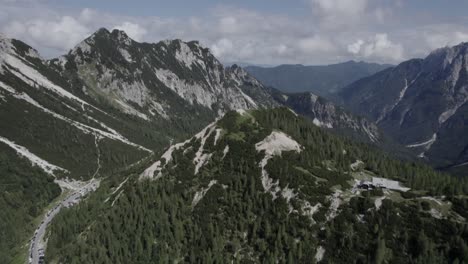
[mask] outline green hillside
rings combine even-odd
[[[423,165],[393,160],[375,149],[330,134],[286,109],[242,112],[230,112],[187,142],[170,147],[157,170],[149,171],[143,163],[139,169],[121,175],[122,186],[117,190],[118,182],[108,184],[88,200],[58,216],[52,226],[47,259],[53,262],[78,263],[86,262],[99,263],[168,263],[174,261],[190,263],[223,263],[231,261],[238,263],[274,262],[309,263],[319,260],[324,262],[381,263],[424,263],[461,262],[468,260],[466,214],[468,181],[437,173]],[[376,188],[372,190],[359,189],[356,184],[360,180],[375,177],[398,180],[401,185],[411,189]]]

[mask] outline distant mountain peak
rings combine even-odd
[[[84,40],[90,42],[102,40],[108,40],[115,41],[121,44],[129,44],[134,40],[129,37],[125,31],[117,29],[113,29],[112,32],[105,28],[101,28],[91,35],[91,36]]]
[[[436,49],[431,52],[430,52],[429,56],[433,54],[437,54],[446,52],[451,50],[455,50],[459,51],[463,49],[465,49],[465,51],[468,47],[468,42],[462,42],[458,44],[453,46],[447,46],[439,48]]]
[[[110,31],[106,28],[102,27],[103,28],[100,28],[93,33],[92,35],[96,36],[101,35],[101,36],[106,35],[110,35]]]
[[[468,53],[468,42],[463,42],[455,46],[439,48],[430,53],[425,59],[426,69],[437,70],[439,65],[442,65],[444,69],[448,66],[454,63],[459,65],[455,66],[459,72],[458,66],[459,68],[462,63],[467,64],[464,62],[464,58]]]
[[[18,57],[27,58],[39,59],[42,60],[42,59],[38,51],[25,43],[19,40],[9,38],[4,35],[0,37],[0,57],[1,55],[7,53]],[[2,60],[1,56],[0,60]]]
[[[361,78],[369,76],[375,73],[388,68],[390,66],[371,63],[351,61],[341,63],[328,65],[305,66],[300,64],[285,64],[274,67],[264,67],[252,66],[246,67],[247,71],[266,85],[274,87],[286,92],[305,92],[310,91],[323,96],[332,96],[342,88]]]
[[[240,66],[236,64],[233,64],[229,67],[233,69],[242,68]]]
[[[403,62],[391,69],[360,80],[346,87],[341,94],[342,99],[353,112],[367,116],[377,123],[388,135],[414,152],[418,157],[427,159],[437,166],[444,167],[466,162],[468,141],[466,134],[466,114],[468,110],[468,63],[466,59],[468,55],[468,43],[461,43],[455,46],[436,49],[424,59],[413,59]]]

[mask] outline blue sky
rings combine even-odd
[[[235,1],[229,0],[220,0],[216,1],[204,0],[191,1],[183,0],[177,0],[165,1],[157,0],[153,1],[149,0],[143,0],[133,1],[123,0],[103,1],[89,0],[71,1],[55,0],[53,1],[48,1],[49,5],[64,8],[80,9],[85,7],[96,9],[102,11],[107,11],[135,16],[162,16],[177,17],[196,16],[204,13],[211,8],[222,5],[260,11],[261,12],[286,13],[293,15],[308,15],[309,2],[304,0],[292,0],[288,1],[284,0],[239,0]],[[449,0],[450,2],[443,0],[409,0],[404,2],[405,8],[403,11],[410,14],[420,12],[437,13],[448,18],[465,15],[468,8],[468,1],[462,0]],[[388,2],[381,5],[389,5]]]
[[[190,1],[184,0],[178,0],[164,1],[158,0],[154,1],[146,0],[131,1],[119,0],[114,0],[111,5],[108,1],[94,1],[90,0],[72,1],[55,0],[48,3],[65,8],[74,8],[79,9],[85,7],[96,9],[102,11],[109,11],[121,14],[136,16],[150,16],[173,17],[182,17],[202,15],[211,9],[218,6],[235,6],[239,8],[254,10],[265,12],[282,13],[287,12],[291,14],[307,14],[303,9],[308,7],[306,1],[296,0],[287,1],[283,0],[255,0],[251,1],[243,0],[234,1],[224,0],[215,1],[203,0]]]
[[[209,48],[222,62],[238,62],[275,65],[285,63],[326,64],[352,60],[359,60],[394,64],[410,58],[423,57],[436,48],[468,41],[468,1],[464,0],[267,0],[210,1],[206,0],[188,1],[176,0],[166,1],[132,0],[87,0],[75,1],[53,0],[0,0],[0,32],[9,37],[21,39],[34,47],[46,57],[53,57],[64,53],[101,27],[122,29],[131,37],[138,41],[155,42],[165,39],[179,38],[187,41],[196,39]]]

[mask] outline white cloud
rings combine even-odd
[[[79,20],[84,22],[85,23],[89,23],[93,21],[99,15],[95,10],[88,8],[84,8],[81,12],[79,16]]]
[[[203,15],[187,17],[129,16],[108,13],[88,8],[64,11],[55,8],[40,0],[19,0],[20,4],[11,0],[0,9],[0,31],[11,37],[18,38],[38,49],[48,57],[63,54],[94,31],[102,27],[123,29],[129,36],[138,41],[155,42],[165,39],[199,40],[201,44],[209,48],[222,62],[246,62],[264,64],[298,63],[305,64],[327,64],[356,59],[378,62],[395,63],[408,58],[425,56],[433,49],[447,45],[453,45],[463,41],[468,41],[468,27],[466,23],[446,24],[436,21],[434,17],[421,16],[407,17],[401,10],[404,0],[305,0],[306,7],[310,4],[313,10],[303,16],[294,16],[278,13],[268,13],[223,6],[207,10]]]
[[[347,48],[349,52],[356,55],[357,54],[361,51],[361,47],[363,46],[365,42],[362,40],[360,39],[355,42],[349,45],[348,46]]]
[[[360,21],[365,15],[368,4],[368,0],[311,0],[312,7],[315,14],[323,18],[322,22],[329,26],[337,26],[348,25]]]
[[[231,16],[227,16],[229,17],[222,17],[220,20],[219,25],[219,29],[222,33],[226,33],[228,34],[232,33],[236,33],[240,30],[238,22],[236,18]]]
[[[232,52],[234,47],[232,41],[228,39],[224,38],[219,40],[211,46],[211,50],[213,54],[217,57],[223,57],[223,56]]]
[[[301,51],[307,54],[313,54],[321,52],[327,52],[334,51],[335,47],[333,43],[327,39],[324,38],[317,35],[312,37],[301,39],[298,42],[298,46]]]
[[[283,44],[279,44],[276,48],[276,51],[278,55],[286,55],[290,49],[289,47]]]
[[[70,16],[65,16],[49,20],[41,19],[37,19],[29,21],[13,21],[4,27],[4,31],[7,35],[26,40],[38,45],[59,50],[65,50],[75,45],[91,32],[91,31],[74,18]]]
[[[360,39],[355,42],[347,46],[348,51],[354,55],[360,56],[367,59],[384,60],[392,62],[396,62],[401,61],[404,57],[404,50],[402,45],[397,43],[392,42],[389,38],[387,34],[383,33],[384,34],[377,34],[373,37],[365,41]]]
[[[451,46],[456,45],[462,42],[468,42],[468,32],[455,31],[449,32],[451,31],[447,31],[443,32],[439,32],[425,33],[425,39],[427,43],[431,49],[434,49],[447,46]]]
[[[340,16],[356,16],[362,14],[365,10],[367,6],[367,0],[312,0],[312,3],[324,13],[324,15],[329,16],[335,17]]]
[[[137,41],[139,41],[143,40],[143,37],[147,34],[147,30],[138,24],[129,22],[124,22],[124,23],[118,26],[116,26],[112,29],[117,29],[125,31],[128,36]]]

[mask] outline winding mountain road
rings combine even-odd
[[[45,236],[47,227],[53,219],[59,212],[63,207],[70,207],[76,204],[88,193],[92,191],[96,190],[99,185],[99,180],[95,179],[92,179],[85,185],[73,190],[73,192],[47,213],[37,229],[36,230],[30,244],[29,255],[29,264],[40,264],[44,263],[44,258],[46,246],[47,240],[46,242]]]

